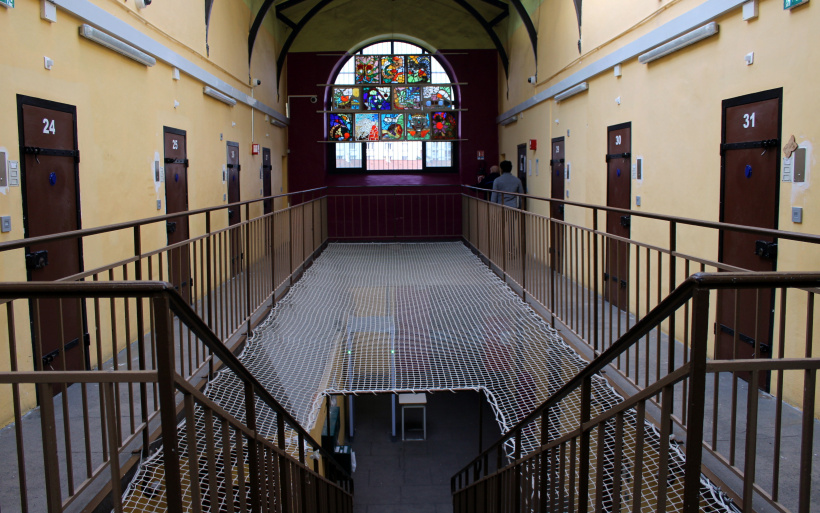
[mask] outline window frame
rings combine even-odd
[[[326,155],[326,169],[328,174],[341,175],[368,175],[373,176],[403,174],[449,174],[458,173],[460,161],[460,145],[455,144],[459,141],[447,141],[421,140],[422,145],[421,160],[421,169],[367,170],[368,141],[339,143],[328,141]],[[395,49],[396,43],[412,45],[419,48],[421,54],[430,56],[438,62],[435,56],[426,49],[416,43],[399,40],[388,40],[369,43],[349,55],[347,59],[353,59],[358,55],[404,55],[413,53],[404,52],[396,53]],[[336,144],[357,145],[361,148],[361,166],[340,168],[336,166]],[[451,146],[451,166],[427,166],[428,143],[437,143],[448,142]],[[367,49],[383,43],[390,43],[390,52],[363,53]],[[324,97],[328,98],[328,91],[347,84],[335,84],[338,77],[338,72],[332,84],[326,86]],[[453,88],[453,95],[456,108],[460,106],[458,96]],[[390,143],[415,142],[417,141],[378,141],[378,143]],[[458,115],[458,122],[461,123],[460,111],[456,111]],[[348,61],[339,68],[340,73]],[[450,82],[452,78],[446,71]]]

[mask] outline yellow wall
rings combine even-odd
[[[18,41],[0,60],[0,118],[7,121],[0,125],[0,151],[6,151],[10,160],[20,161],[16,94],[77,106],[77,140],[81,156],[79,182],[83,229],[165,214],[165,185],[154,181],[154,159],[164,157],[163,126],[187,131],[189,209],[223,205],[227,187],[222,180],[227,141],[239,142],[242,200],[261,198],[261,155],[251,156],[251,141],[271,149],[273,192],[278,193],[282,184],[281,161],[286,152],[285,130],[271,125],[267,115],[239,101],[233,108],[203,94],[203,82],[183,72],[174,81],[171,66],[159,60],[155,66],[147,67],[77,35],[83,20],[58,7],[56,24],[40,19],[40,2],[18,0],[14,9],[0,8],[0,30],[7,41]],[[132,1],[94,0],[93,4],[222,81],[279,112],[284,112],[284,102],[276,90],[275,42],[268,26],[259,31],[252,63],[248,64],[247,35],[250,12],[243,0],[215,1],[211,21],[208,56],[205,46],[204,4],[199,0],[155,2],[146,9],[137,9]],[[133,256],[133,233],[129,230],[85,239],[83,245],[85,270]],[[0,234],[0,242],[24,238],[21,187],[0,188],[0,214],[12,216],[13,232]],[[31,351],[25,303],[15,304],[20,369],[31,370]],[[0,255],[0,282],[25,280],[26,275],[22,250]],[[166,232],[160,224],[142,229],[142,250],[146,251],[166,245]],[[203,215],[191,221],[191,235],[200,235],[206,229]],[[0,426],[10,419],[10,404],[5,400],[0,407]],[[212,229],[227,226],[227,213],[214,214]],[[0,349],[0,370],[9,369],[5,339]],[[254,90],[248,86],[250,74],[264,82]],[[26,391],[24,409],[34,405],[34,394]],[[251,206],[251,217],[262,215],[261,203]],[[55,61],[51,71],[43,68],[44,55]],[[125,334],[122,318],[117,327]],[[157,200],[162,200],[162,208],[157,210]],[[103,319],[109,316],[103,305]]]
[[[565,136],[565,161],[571,164],[571,180],[567,182],[568,200],[606,205],[606,127],[625,122],[632,122],[632,157],[643,157],[644,180],[632,180],[632,210],[719,221],[722,100],[776,88],[783,87],[782,144],[793,134],[800,145],[808,149],[806,184],[780,183],[778,228],[782,230],[820,234],[820,216],[813,206],[820,203],[820,191],[812,182],[817,160],[813,150],[820,138],[820,126],[816,121],[820,106],[816,86],[820,73],[820,6],[812,3],[784,12],[781,1],[762,0],[758,17],[744,22],[739,6],[716,19],[720,33],[647,65],[633,57],[622,62],[622,77],[616,77],[611,67],[587,80],[590,89],[557,104],[551,97],[519,113],[517,122],[499,128],[500,152],[513,161],[517,145],[536,138],[539,150],[528,152],[528,159],[539,159],[539,175],[528,177],[529,193],[549,198],[551,185],[548,169],[550,138]],[[577,49],[578,29],[571,1],[547,0],[540,7],[540,16],[534,16],[539,34],[538,83],[534,88],[526,80],[532,73],[526,62],[533,55],[525,29],[520,25],[510,37],[511,71],[508,82],[510,94],[499,99],[499,112],[506,112],[575,73],[704,4],[710,0],[634,1],[589,0],[583,3],[582,54]],[[778,252],[778,271],[818,270],[820,249],[783,240]],[[718,235],[712,230],[684,227],[679,229],[678,251],[717,259]],[[668,248],[668,225],[633,217],[631,238]],[[806,337],[795,324],[805,326],[805,294],[788,300],[800,319],[790,323],[786,353],[793,356],[800,352]],[[567,206],[566,220],[591,227],[591,215]],[[804,207],[802,225],[791,222],[791,207]],[[793,401],[800,399],[799,382],[787,393]],[[746,65],[744,55],[754,51],[754,64]],[[530,208],[540,213],[547,213],[546,204]],[[635,197],[641,195],[641,206],[636,206]]]

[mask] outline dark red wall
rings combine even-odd
[[[290,98],[290,125],[288,131],[288,183],[291,192],[324,186],[399,185],[440,185],[475,184],[478,168],[498,164],[498,144],[496,122],[498,99],[497,54],[496,50],[442,50],[442,60],[455,82],[467,83],[459,87],[459,106],[469,110],[461,112],[460,138],[467,140],[459,142],[459,173],[374,174],[328,174],[326,167],[327,143],[318,142],[326,139],[325,128],[325,115],[317,112],[325,109],[326,88],[316,85],[331,83],[333,70],[340,62],[336,57],[313,53],[289,53],[287,59],[288,95],[317,95],[320,101],[313,105],[308,98]],[[477,161],[477,150],[485,151],[485,160]]]

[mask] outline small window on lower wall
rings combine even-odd
[[[362,144],[334,144],[335,150],[335,167],[338,169],[362,169]]]
[[[436,172],[456,172],[456,166],[453,156],[453,143],[448,141],[440,142],[406,141],[385,142],[341,143],[332,144],[330,173],[373,173]]]
[[[452,142],[426,142],[426,167],[447,168],[453,167],[452,151]]]

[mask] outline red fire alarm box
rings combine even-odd
[[[254,155],[258,155],[259,153],[260,145],[257,143],[252,143],[251,146],[251,154]]]
[[[529,140],[529,149],[532,150],[536,150],[537,148],[537,140],[533,139]]]

